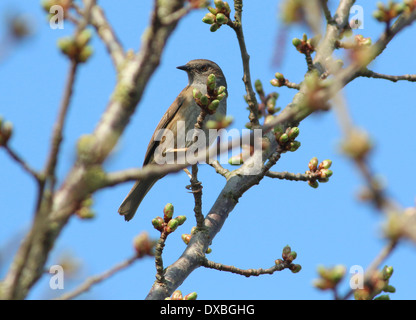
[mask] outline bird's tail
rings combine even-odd
[[[153,186],[159,178],[151,178],[137,181],[126,197],[123,201],[118,210],[120,215],[124,216],[125,220],[128,221],[132,219],[136,212],[140,204],[148,192]]]

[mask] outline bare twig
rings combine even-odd
[[[258,276],[266,274],[272,274],[278,271],[281,271],[285,269],[290,267],[291,262],[282,260],[282,263],[276,264],[269,268],[263,269],[264,268],[252,269],[241,269],[234,266],[225,265],[223,264],[214,262],[204,258],[202,262],[202,266],[211,269],[228,272],[245,276],[246,277],[254,276]]]
[[[120,68],[125,60],[125,54],[122,46],[113,29],[110,24],[109,24],[101,7],[95,4],[91,11],[91,23],[95,28],[99,36],[105,45],[111,57],[116,68]]]
[[[221,175],[227,179],[227,176],[228,178],[230,172],[229,170],[222,167],[218,160],[215,160],[208,164],[211,166],[215,169],[217,173]]]
[[[120,271],[125,269],[131,265],[140,257],[136,254],[130,258],[116,265],[110,269],[106,271],[101,274],[90,277],[83,283],[74,290],[70,292],[66,293],[59,297],[54,300],[69,300],[75,298],[81,294],[91,289],[92,286],[101,282],[109,278]]]
[[[14,159],[16,163],[17,163],[28,173],[35,178],[38,182],[42,180],[42,177],[37,171],[30,167],[30,165],[19,156],[8,144],[7,144],[3,146],[6,151],[12,159]]]
[[[235,16],[235,21],[233,22],[229,19],[228,25],[235,31],[238,41],[240,49],[242,59],[244,75],[243,76],[243,80],[247,94],[247,101],[250,111],[249,120],[255,127],[259,125],[258,116],[259,109],[257,100],[252,86],[250,68],[249,63],[250,57],[247,51],[244,36],[242,25],[242,18],[243,0],[234,0]]]
[[[192,168],[192,177],[190,181],[191,183],[191,189],[194,196],[195,205],[194,208],[195,216],[198,229],[201,228],[203,224],[204,218],[202,211],[202,185],[200,181],[198,181],[198,165],[193,163]],[[194,145],[198,139],[198,131],[202,129],[204,120],[207,114],[206,109],[201,109],[200,113],[195,124],[195,130],[193,138]]]
[[[160,237],[156,244],[155,249],[155,256],[156,276],[156,280],[161,283],[163,284],[165,280],[164,279],[164,268],[162,256],[163,250],[165,246],[166,239],[168,235],[168,233],[164,229],[161,233]]]
[[[383,79],[388,80],[393,82],[402,81],[416,82],[416,75],[409,75],[409,74],[397,76],[389,75],[387,75],[375,72],[368,69],[363,69],[365,70],[360,70],[357,75],[361,77],[373,78],[376,79]]]
[[[334,21],[332,17],[331,13],[328,7],[328,0],[320,0],[323,11],[327,22],[327,24],[332,24]]]
[[[57,163],[60,146],[63,139],[63,133],[64,125],[70,102],[72,95],[78,63],[75,59],[70,61],[70,65],[68,75],[59,113],[58,118],[54,126],[52,139],[51,140],[51,146],[48,158],[44,172],[46,179],[51,180],[51,191],[53,192],[55,184],[56,179],[55,174],[55,170]]]
[[[298,181],[308,181],[312,180],[317,179],[317,174],[311,173],[307,173],[303,174],[297,173],[298,174],[287,172],[278,172],[270,171],[266,173],[266,177],[281,179],[281,180]]]

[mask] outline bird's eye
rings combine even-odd
[[[208,67],[206,66],[202,66],[201,69],[202,72],[206,72],[208,69]]]

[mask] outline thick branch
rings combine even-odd
[[[79,204],[92,190],[97,189],[96,182],[97,172],[93,167],[100,166],[112,150],[126,127],[139,101],[150,78],[158,65],[167,40],[176,26],[177,22],[167,25],[161,25],[160,19],[171,14],[183,7],[184,0],[174,0],[172,1],[158,1],[153,12],[150,25],[143,40],[142,47],[137,56],[128,61],[119,74],[117,83],[106,110],[93,133],[81,139],[78,148],[78,158],[60,188],[53,197],[51,210],[44,208],[42,228],[38,230],[36,219],[29,234],[21,246],[3,283],[1,293],[3,299],[23,299],[30,288],[42,274],[43,266],[56,239]]]

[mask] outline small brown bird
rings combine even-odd
[[[202,59],[190,60],[186,65],[177,67],[178,69],[186,71],[188,75],[189,83],[181,92],[166,112],[160,121],[149,143],[143,164],[144,167],[149,164],[156,163],[155,156],[155,152],[160,143],[167,143],[168,135],[160,140],[157,136],[159,131],[165,129],[170,130],[173,134],[174,146],[177,146],[177,141],[186,141],[178,129],[178,121],[184,121],[185,135],[194,128],[197,118],[201,112],[201,108],[195,101],[193,94],[194,88],[198,89],[202,94],[207,94],[207,79],[210,74],[214,74],[216,78],[216,83],[217,87],[222,86],[226,87],[226,79],[220,67],[215,63],[209,60]],[[156,182],[164,176],[141,179],[137,181],[118,209],[119,214],[124,216],[125,220],[128,221],[132,219],[144,197]],[[207,138],[208,147],[215,139],[208,139],[208,131],[205,126],[207,120],[214,119],[219,115],[226,116],[226,97],[220,101],[220,103],[215,114],[205,116],[203,129]],[[187,141],[185,147],[189,147],[193,141]]]

